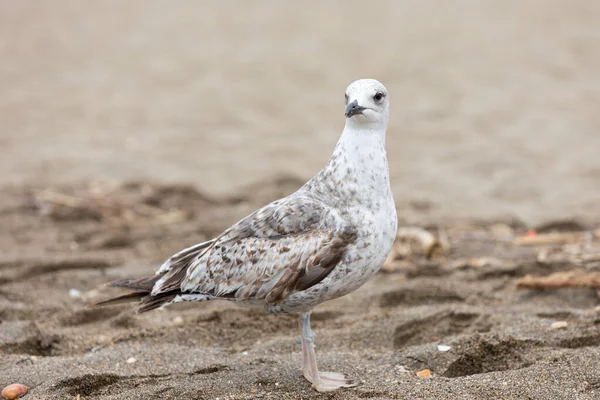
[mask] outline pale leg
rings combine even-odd
[[[350,380],[345,378],[343,374],[332,372],[319,372],[317,366],[316,357],[314,349],[314,333],[310,327],[310,312],[300,315],[300,324],[302,345],[303,363],[303,374],[306,379],[312,383],[312,388],[320,392],[332,391],[337,389],[357,386],[357,384]]]

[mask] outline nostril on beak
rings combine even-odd
[[[345,116],[348,118],[358,114],[362,114],[362,112],[365,108],[358,105],[358,102],[359,101],[355,100],[347,104],[345,111]]]

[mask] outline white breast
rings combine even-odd
[[[342,296],[355,290],[362,285],[381,268],[391,248],[396,235],[397,227],[396,209],[389,182],[389,172],[384,143],[385,132],[354,132],[345,130],[328,164],[311,182],[307,183],[306,189],[335,203],[335,207],[341,218],[356,228],[358,234],[356,241],[347,251],[343,259],[322,282],[302,292],[292,295],[272,311],[296,312],[310,310],[319,303]]]

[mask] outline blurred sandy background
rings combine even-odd
[[[298,2],[268,1],[173,2],[155,1],[6,1],[0,1],[0,104],[1,186],[25,183],[144,179],[192,183],[206,193],[232,193],[245,184],[284,175],[307,179],[325,163],[343,127],[343,92],[347,84],[360,76],[381,79],[391,92],[392,118],[388,143],[393,188],[402,220],[433,221],[449,218],[518,218],[533,224],[549,218],[580,216],[597,219],[600,215],[600,111],[600,3],[588,0],[468,1],[380,1],[368,3],[357,1]]]
[[[29,399],[326,399],[600,399],[600,293],[591,287],[545,291],[516,289],[521,278],[579,269],[600,280],[600,0],[323,1],[166,1],[0,0],[0,283],[0,387],[18,381],[30,387]],[[318,307],[313,316],[320,367],[343,372],[362,383],[358,388],[327,395],[316,394],[298,372],[301,358],[296,316],[274,316],[220,302],[176,306],[161,312],[134,315],[130,306],[86,310],[85,305],[116,295],[102,284],[115,279],[152,273],[165,258],[184,247],[210,238],[258,207],[295,190],[325,164],[343,127],[343,96],[346,85],[362,76],[380,79],[389,89],[393,116],[387,138],[392,184],[402,226],[412,222],[446,239],[445,251],[429,258],[400,246],[398,259],[356,292]],[[419,379],[416,372],[430,368],[433,378]]]

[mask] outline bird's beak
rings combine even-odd
[[[362,114],[362,113],[366,108],[358,105],[358,102],[359,101],[355,100],[347,104],[345,111],[345,115],[348,119],[349,118],[355,115]]]

